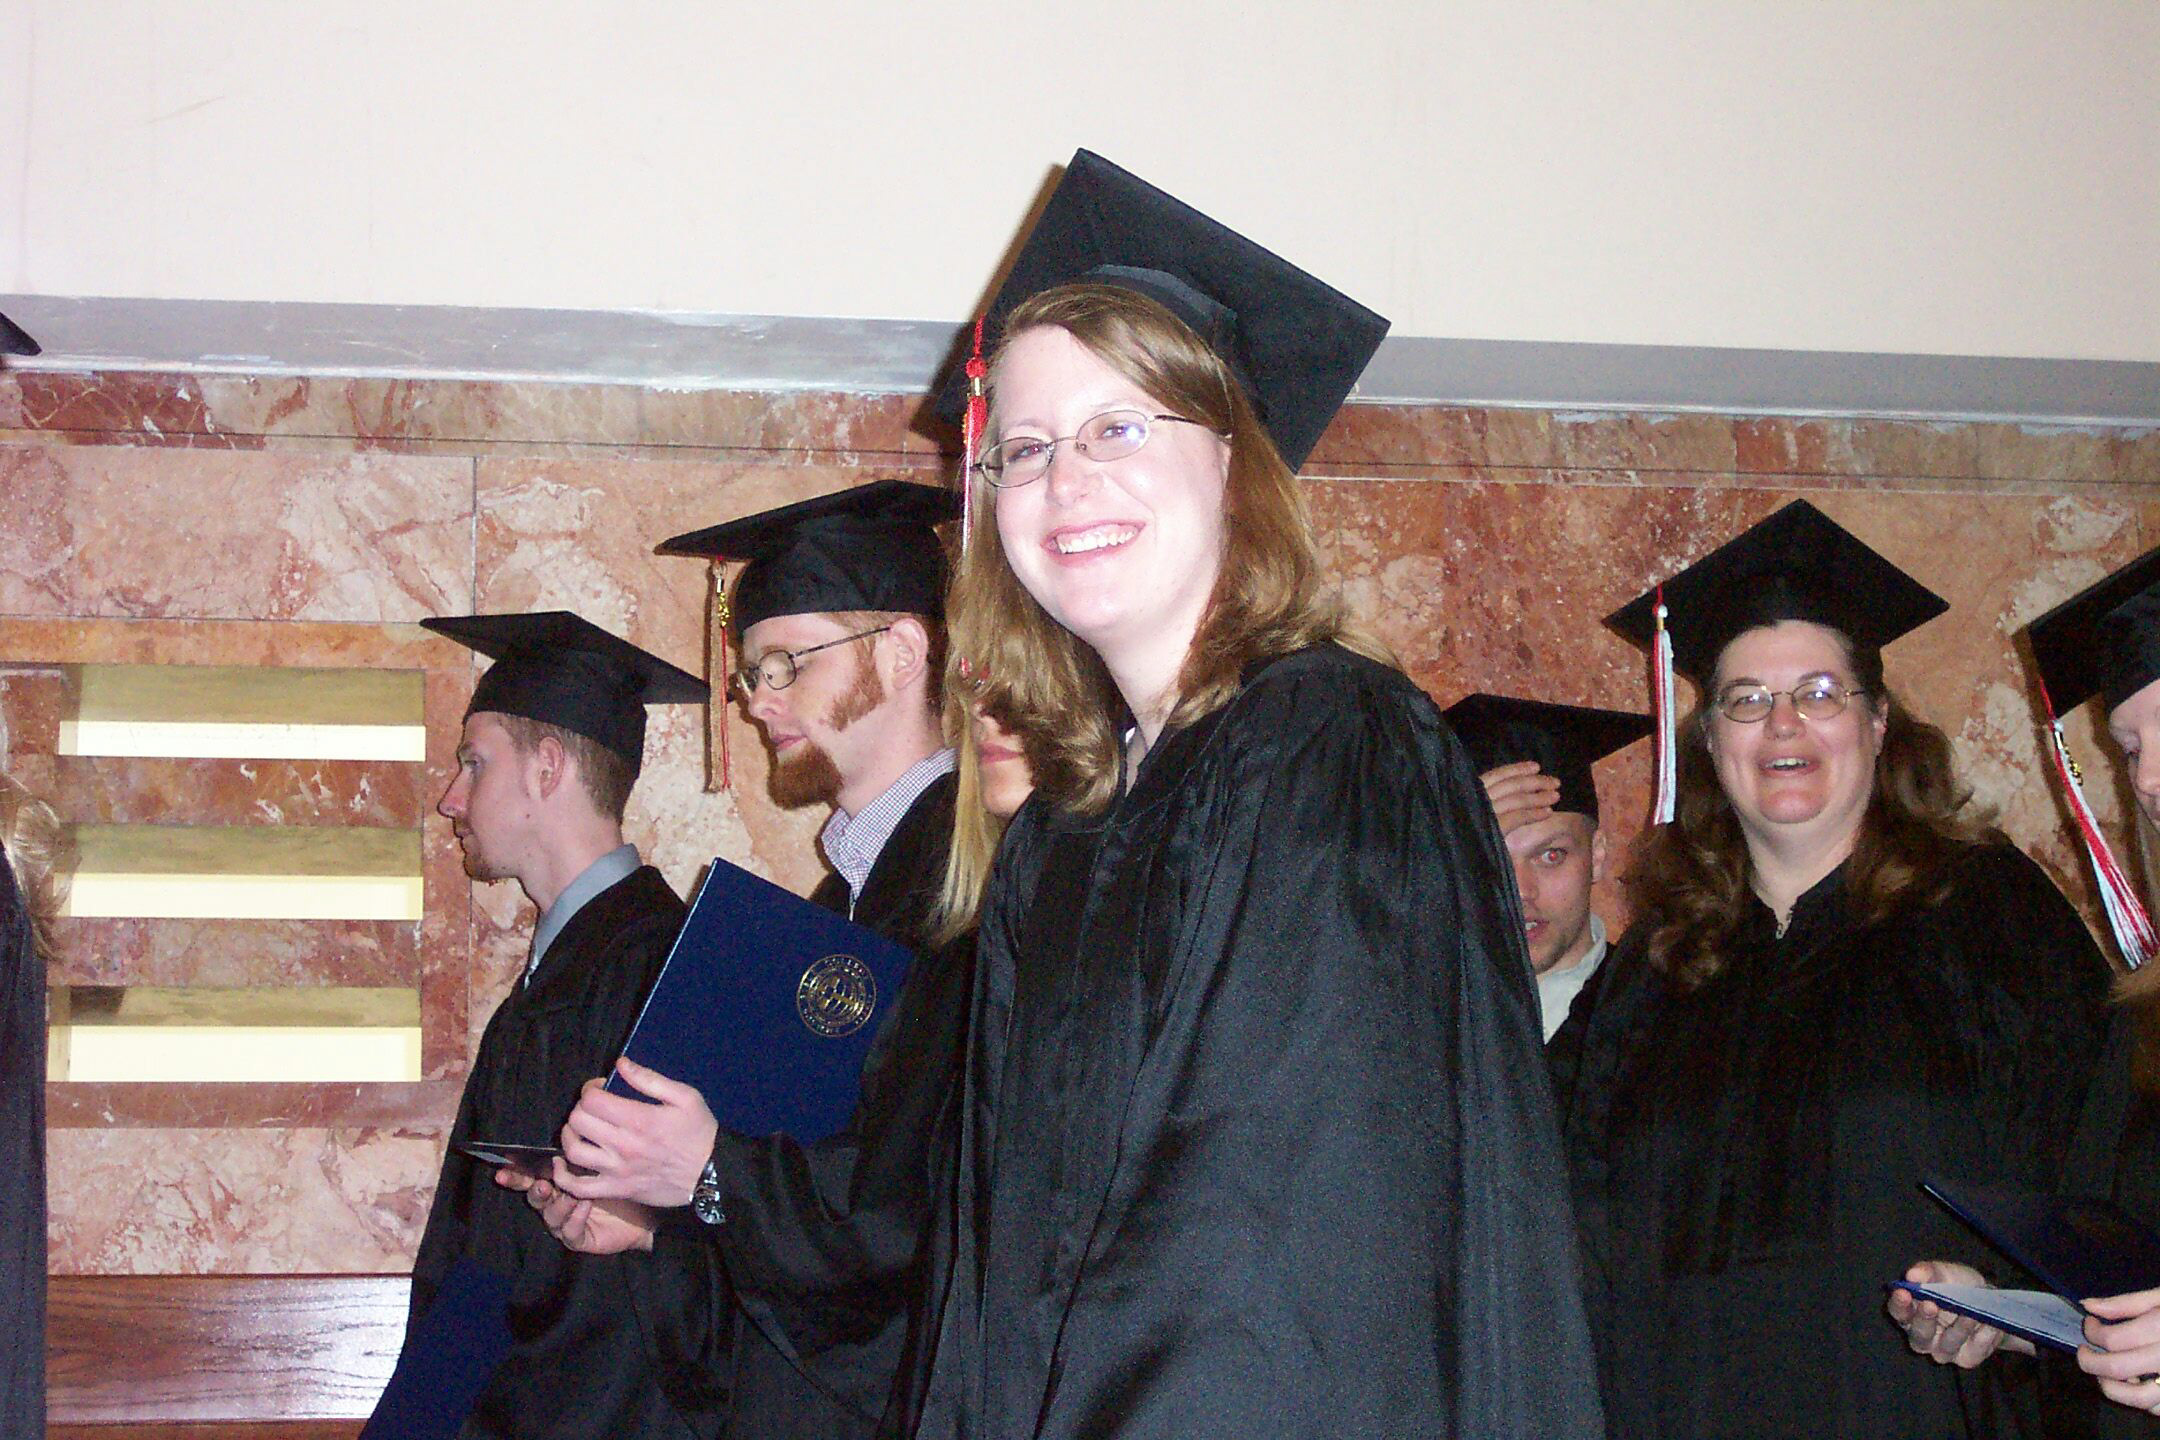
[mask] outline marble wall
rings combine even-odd
[[[412,623],[439,612],[571,607],[694,671],[705,668],[704,566],[651,554],[664,535],[876,477],[937,481],[945,470],[908,397],[660,392],[603,386],[0,372],[0,758],[77,820],[423,825],[427,919],[414,923],[64,921],[60,978],[79,983],[417,984],[423,992],[426,1079],[399,1086],[55,1086],[52,1090],[53,1267],[61,1273],[400,1270],[408,1262],[472,1040],[520,964],[530,912],[512,886],[469,887],[434,804],[472,674],[472,658]],[[1646,703],[1643,657],[1598,625],[1599,616],[1796,495],[1804,495],[1951,600],[1952,611],[1891,651],[1891,681],[1953,735],[1976,795],[2096,918],[2092,892],[2042,768],[2041,731],[2012,638],[2024,621],[2160,538],[2160,432],[1882,421],[1356,406],[1338,420],[1308,466],[1307,495],[1330,566],[1351,605],[1442,703],[1476,688],[1641,709]],[[52,755],[71,664],[96,659],[401,666],[427,673],[427,764],[81,760]],[[733,719],[734,788],[708,794],[702,713],[659,711],[629,830],[680,888],[716,853],[803,890],[815,881],[814,816],[774,810],[754,730]],[[1637,745],[1602,768],[1607,823],[1623,850],[1647,806],[1648,746]],[[2123,781],[2081,713],[2070,726],[2097,811],[2120,836],[2128,809]]]

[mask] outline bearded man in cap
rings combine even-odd
[[[568,612],[433,619],[422,624],[496,660],[478,682],[463,725],[456,775],[436,807],[454,826],[472,880],[517,882],[538,913],[524,974],[487,1025],[463,1096],[413,1272],[412,1314],[423,1314],[460,1260],[471,1260],[509,1281],[510,1349],[465,1419],[462,1436],[536,1437],[689,1436],[709,1433],[718,1416],[719,1392],[664,1377],[651,1363],[619,1298],[624,1260],[566,1253],[465,1146],[550,1145],[583,1080],[616,1055],[685,915],[681,900],[622,836],[623,811],[641,765],[648,704],[702,702],[709,694],[705,683]],[[710,1274],[679,1292],[691,1308],[714,1305]],[[675,1323],[675,1300],[655,1296],[667,1323]]]
[[[810,898],[915,951],[916,959],[864,1064],[854,1115],[839,1133],[806,1146],[785,1135],[745,1136],[722,1130],[697,1090],[626,1061],[617,1070],[656,1106],[609,1094],[592,1081],[563,1131],[564,1167],[530,1195],[566,1244],[593,1250],[652,1249],[651,1265],[664,1272],[718,1251],[732,1285],[736,1323],[686,1361],[726,1375],[732,1398],[728,1434],[772,1440],[870,1436],[885,1413],[906,1342],[931,1198],[949,1157],[971,979],[972,937],[940,945],[932,937],[954,815],[954,755],[940,732],[944,556],[933,526],[958,514],[951,494],[898,481],[883,481],[676,537],[662,551],[747,562],[732,591],[731,617],[742,657],[734,683],[772,751],[771,794],[783,806],[831,805],[820,843],[834,871]],[[642,1225],[625,1216],[622,1201],[670,1213]]]

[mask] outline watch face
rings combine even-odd
[[[709,1161],[693,1190],[691,1205],[692,1212],[701,1223],[716,1226],[725,1222],[725,1214],[721,1204],[719,1180],[716,1165]]]

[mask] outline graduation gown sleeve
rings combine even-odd
[[[1592,1435],[1601,1429],[1533,988],[1504,851],[1474,772],[1432,705],[1399,674],[1328,647],[1276,662],[1217,715],[1161,742],[1108,818],[1060,817],[1038,804],[1017,824],[985,926],[967,1142],[958,1180],[956,1251],[931,1385],[931,1409],[963,1436],[1147,1437]]]
[[[47,1283],[47,1207],[45,1154],[46,974],[36,948],[26,902],[4,857],[0,857],[0,1176],[0,1332],[9,1338],[0,1359],[0,1436],[42,1435],[45,1422],[45,1322]]]
[[[738,1395],[731,1433],[759,1437],[868,1435],[887,1408],[918,1293],[923,1235],[937,1174],[948,1161],[973,959],[972,938],[941,947],[929,943],[930,916],[949,850],[954,782],[944,776],[921,794],[881,851],[855,908],[855,920],[914,950],[916,957],[862,1070],[858,1107],[842,1131],[807,1146],[786,1136],[752,1137],[721,1133],[714,1153],[726,1221],[712,1233],[738,1300],[755,1328],[739,1331]],[[818,897],[843,908],[847,891],[835,882]]]
[[[611,1433],[668,1436],[708,1435],[718,1424],[725,1395],[691,1373],[675,1374],[656,1353],[649,1335],[655,1323],[707,1333],[724,1324],[724,1294],[713,1267],[632,1281],[645,1256],[579,1256],[555,1242],[520,1195],[493,1184],[493,1170],[450,1150],[414,1267],[414,1313],[424,1309],[450,1265],[466,1255],[510,1278],[512,1349],[468,1416],[465,1435],[563,1438]],[[551,1144],[585,1079],[610,1067],[682,921],[684,909],[657,871],[646,866],[590,900],[553,941],[528,984],[514,990],[488,1022],[451,1137]]]

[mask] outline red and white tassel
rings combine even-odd
[[[976,483],[976,468],[987,423],[986,377],[987,369],[983,354],[984,319],[979,316],[974,323],[971,353],[965,367],[968,384],[968,396],[963,421],[962,518],[961,551],[964,556],[971,539],[973,502]]]
[[[2079,768],[2069,753],[2061,725],[2042,684],[2042,698],[2048,709],[2053,758],[2075,821],[2099,883],[2104,908],[2126,966],[2136,970],[2160,950],[2160,937],[2156,937],[2153,922],[2135,887],[2115,857],[2084,796]]]
[[[1656,729],[1657,760],[1652,824],[1671,824],[1675,817],[1677,780],[1676,719],[1674,713],[1674,681],[1672,646],[1667,624],[1667,612],[1660,585],[1656,595],[1652,652],[1652,684]]]

